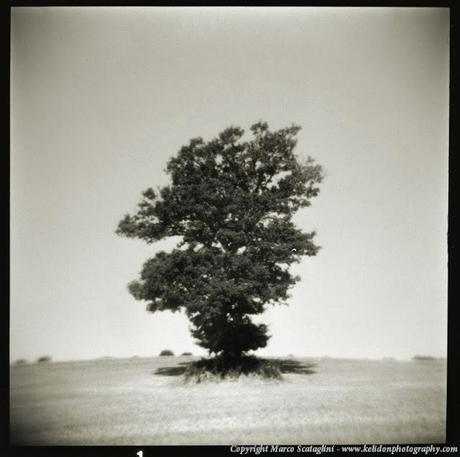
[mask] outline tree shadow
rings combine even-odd
[[[163,376],[178,376],[183,375],[186,371],[191,362],[182,362],[175,366],[161,367],[157,369],[153,372],[153,374]]]
[[[283,375],[289,373],[297,374],[301,374],[306,375],[314,374],[317,372],[313,370],[317,365],[316,363],[308,362],[303,362],[293,359],[273,359],[272,362],[277,365]]]
[[[316,363],[299,361],[294,359],[260,359],[265,360],[271,364],[276,365],[282,374],[293,374],[309,375],[317,373],[314,369],[317,365]],[[188,367],[194,362],[190,361],[191,362],[180,362],[178,365],[158,368],[151,374],[162,376],[179,376],[185,374]]]

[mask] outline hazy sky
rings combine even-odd
[[[137,277],[144,261],[159,250],[174,246],[170,241],[149,245],[113,234],[120,217],[134,210],[144,188],[167,184],[166,161],[192,137],[201,136],[207,141],[230,124],[247,128],[262,118],[274,129],[296,123],[302,125],[297,150],[300,157],[313,156],[325,169],[326,178],[313,205],[295,216],[299,226],[307,231],[316,230],[320,252],[292,268],[303,280],[294,287],[289,307],[272,308],[258,319],[269,324],[272,339],[260,354],[357,357],[410,357],[416,354],[447,355],[447,256],[449,11],[445,9],[399,8],[43,8],[12,9],[11,127],[11,357],[32,359],[47,353],[57,360],[106,356],[157,355],[161,349],[206,353],[193,344],[185,315],[166,313],[151,314],[127,292],[126,284]]]

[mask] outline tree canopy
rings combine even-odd
[[[150,244],[170,236],[180,236],[181,240],[171,252],[159,252],[144,264],[139,278],[129,284],[129,290],[136,299],[146,301],[148,311],[154,312],[166,310],[175,311],[183,309],[192,323],[192,335],[211,353],[237,357],[248,351],[266,346],[268,338],[266,325],[253,323],[250,317],[263,312],[267,305],[287,303],[288,291],[300,278],[290,275],[289,266],[304,256],[315,256],[319,248],[313,241],[316,232],[305,233],[295,226],[291,218],[298,209],[309,206],[312,198],[317,196],[322,178],[322,169],[310,156],[302,163],[294,152],[300,127],[296,125],[270,132],[267,123],[259,122],[250,127],[251,139],[244,139],[244,130],[238,127],[227,128],[207,143],[200,137],[191,139],[167,164],[167,171],[171,178],[170,184],[155,191],[151,188],[146,189],[135,213],[126,215],[119,223],[116,233],[127,237],[140,238]]]

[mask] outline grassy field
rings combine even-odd
[[[234,381],[183,384],[180,362],[191,361],[191,357],[160,357],[149,359],[141,358],[34,364],[11,367],[10,412],[12,444],[61,445],[147,445],[170,444],[252,444],[409,443],[439,443],[445,440],[446,386],[446,361],[385,361],[318,359],[300,359],[308,368],[303,374],[287,373],[283,381],[244,378]]]

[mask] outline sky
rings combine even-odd
[[[325,176],[318,198],[294,217],[299,227],[306,231],[316,230],[320,252],[291,268],[302,279],[291,291],[289,306],[272,307],[255,320],[269,324],[270,341],[260,355],[363,358],[409,358],[416,354],[447,356],[447,279],[449,10],[440,8],[181,8],[163,7],[131,8],[15,7],[11,17],[11,207],[10,357],[33,360],[46,353],[56,361],[105,357],[155,356],[163,349],[205,355],[190,336],[188,320],[183,313],[150,313],[128,293],[127,283],[137,278],[143,263],[159,251],[173,248],[177,239],[150,244],[116,236],[114,230],[124,214],[134,211],[144,188],[167,185],[166,162],[191,138],[200,136],[209,141],[230,124],[247,129],[258,120],[265,120],[273,130],[295,124],[301,125],[296,151],[300,159],[311,156],[324,167]]]

